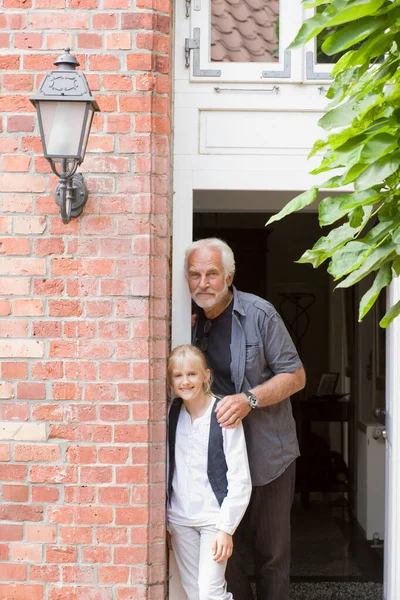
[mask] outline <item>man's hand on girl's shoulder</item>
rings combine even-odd
[[[238,426],[241,421],[248,415],[251,410],[248,400],[245,394],[242,393],[229,396],[226,396],[218,403],[215,411],[218,422],[220,426],[228,429],[232,429]]]
[[[220,530],[217,534],[212,546],[213,554],[213,558],[217,563],[223,562],[231,556],[233,548],[233,544],[232,535]]]

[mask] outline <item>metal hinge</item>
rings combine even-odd
[[[200,47],[200,40],[198,39],[189,38],[185,38],[185,67],[189,69],[190,63],[190,51],[193,50],[198,50]]]
[[[185,15],[187,19],[190,15],[190,8],[191,0],[185,0]]]

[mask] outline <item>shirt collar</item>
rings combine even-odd
[[[231,286],[233,287],[233,311],[238,313],[243,316],[247,316],[245,311],[242,303],[239,296],[238,291],[235,286]]]

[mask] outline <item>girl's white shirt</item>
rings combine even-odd
[[[168,508],[168,522],[182,525],[195,526],[213,525],[220,530],[233,534],[241,520],[249,503],[252,487],[243,427],[241,423],[234,429],[222,428],[223,444],[227,466],[228,493],[220,507],[209,482],[207,472],[209,436],[211,413],[215,401],[214,397],[206,412],[192,423],[190,416],[182,403],[176,430],[175,455],[175,465],[172,486],[171,502]]]

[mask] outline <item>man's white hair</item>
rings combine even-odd
[[[188,274],[188,266],[190,255],[196,250],[203,248],[214,248],[220,251],[222,263],[224,267],[226,277],[235,273],[235,261],[233,251],[226,242],[218,238],[204,238],[194,242],[186,249],[184,266],[186,277]]]

